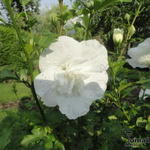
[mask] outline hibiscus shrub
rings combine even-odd
[[[5,72],[1,71],[0,73],[7,78],[3,78],[1,82],[9,78],[15,82],[23,82],[31,91],[32,95],[30,99],[25,98],[19,101],[18,108],[16,109],[0,110],[0,150],[98,150],[130,150],[134,149],[139,150],[150,150],[150,94],[150,39],[148,33],[150,24],[148,18],[150,11],[147,0],[75,0],[71,10],[63,4],[63,0],[59,0],[59,6],[46,13],[46,17],[39,17],[44,23],[41,22],[33,27],[26,31],[17,24],[17,15],[12,8],[10,0],[2,0],[9,15],[9,21],[3,21],[2,27],[7,29],[11,33],[8,38],[4,30],[0,36],[1,57],[2,55],[1,65],[7,64]],[[47,20],[44,21],[45,18],[50,21],[47,25]],[[9,44],[6,44],[6,38]],[[48,19],[50,14],[50,20]]]

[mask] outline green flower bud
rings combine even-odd
[[[86,6],[89,8],[93,6],[94,5],[94,1],[92,0],[90,0],[86,2]]]
[[[117,45],[122,43],[123,39],[123,35],[124,31],[122,29],[116,28],[118,29],[114,29],[113,36],[113,42]]]
[[[130,15],[127,13],[126,13],[124,18],[129,22],[130,20]]]
[[[131,38],[136,31],[135,27],[133,26],[135,25],[131,25],[128,29],[129,35],[129,40]]]

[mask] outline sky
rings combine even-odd
[[[40,8],[41,12],[51,8],[52,6],[58,4],[58,0],[40,0]],[[71,1],[74,1],[72,0],[64,0],[64,3],[69,6],[71,6]],[[6,17],[4,10],[2,13],[2,17],[6,18],[5,15]],[[1,9],[1,4],[0,7]]]
[[[40,5],[40,10],[47,9],[51,8],[52,6],[58,4],[58,0],[41,0]],[[71,0],[64,0],[64,2],[65,4],[70,6],[71,4]]]

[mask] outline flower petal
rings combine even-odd
[[[59,37],[58,41],[54,43],[47,49],[41,54],[39,64],[40,70],[42,71],[46,70],[49,66],[58,66],[64,63],[72,63],[74,68],[76,67],[76,70],[80,69],[82,67],[83,70],[84,68],[84,71],[103,71],[108,69],[108,63],[107,52],[106,48],[102,45],[96,40],[91,40],[80,42],[77,41],[72,38],[66,36],[63,36]],[[82,60],[81,62],[77,64],[76,61],[78,59]]]
[[[59,97],[57,96],[56,98],[58,103],[59,109],[60,110],[62,114],[64,114],[70,119],[75,119],[86,114],[89,111],[90,103],[86,102],[86,98],[82,97],[73,96],[67,97],[59,96]]]
[[[55,90],[56,84],[54,81],[55,73],[57,70],[57,68],[52,68],[48,70],[45,70],[47,71],[41,73],[35,78],[34,83],[35,90],[38,96],[39,96],[44,99],[44,103],[49,106],[56,106],[57,104],[58,103],[54,100],[56,99],[50,99],[50,97],[52,97],[53,92],[54,88]],[[49,97],[46,96],[48,95]]]
[[[91,103],[97,99],[102,98],[106,89],[106,85],[108,78],[107,73],[105,72],[102,73],[89,73],[88,76],[89,76],[85,81],[85,86],[81,92],[81,96],[79,97],[75,97],[73,96],[65,98],[62,97],[58,99],[57,100],[59,107],[60,111],[64,114],[70,119],[75,119],[78,117],[85,115],[89,110]]]
[[[81,55],[81,50],[82,50],[81,46],[78,41],[77,41],[70,37],[64,36],[60,36],[57,41],[50,45],[50,47],[43,52],[40,57],[39,63],[39,67],[41,71],[47,70],[46,69],[50,66],[58,66],[72,59],[72,58],[77,57]]]
[[[134,68],[138,67],[143,68],[145,68],[150,67],[149,64],[150,66],[150,38],[147,39],[143,42],[138,45],[137,47],[129,49],[128,51],[128,55],[132,58],[128,59],[127,58],[127,62]]]
[[[102,71],[106,71],[108,68],[108,57],[106,48],[96,40],[87,40],[89,41],[84,41],[80,43],[82,44],[84,51],[83,49],[82,56],[84,58],[88,60],[84,63],[83,62],[83,67],[88,68],[89,69],[85,71],[95,71],[97,72]]]
[[[139,58],[134,59],[136,58],[131,58],[133,59],[127,59],[126,61],[134,68],[138,67],[141,68],[147,68],[147,66],[143,65],[139,63],[138,63],[137,59]]]
[[[64,29],[72,29],[76,23],[81,23],[79,24],[83,25],[83,20],[82,19],[83,15],[81,15],[76,17],[75,17],[68,20],[64,26]]]
[[[66,115],[69,119],[75,119],[86,114],[89,110],[90,106],[94,100],[101,98],[103,96],[106,89],[106,85],[108,78],[107,74],[106,72],[98,73],[86,73],[86,76],[89,76],[85,79],[84,84],[85,84],[82,90],[80,91],[81,95],[64,95],[58,94],[56,89],[57,87],[55,82],[49,81],[55,79],[50,75],[54,75],[52,71],[47,71],[42,73],[36,78],[35,82],[35,86],[37,94],[42,97],[42,101],[43,100],[45,105],[49,106],[51,106],[49,107],[58,105],[61,112],[62,113]]]
[[[106,71],[99,73],[88,73],[85,75],[89,76],[84,82],[85,86],[82,92],[82,96],[87,97],[88,100],[89,98],[89,101],[94,102],[92,101],[98,99],[102,98],[107,87],[108,76]]]
[[[145,99],[149,96],[150,96],[150,89],[146,89],[145,92],[142,88],[139,93],[139,98],[142,98],[142,96],[144,100]]]
[[[60,110],[62,114],[64,114],[70,119],[75,119],[86,114],[89,110],[90,104],[92,104],[85,100],[87,100],[87,98],[79,96],[75,96],[71,95],[69,96],[61,95],[56,92],[55,82],[50,81],[50,80],[45,77],[45,76],[49,75],[48,74],[47,70],[46,72],[41,73],[36,79],[34,83],[35,83],[35,88],[37,93],[42,99],[45,105],[48,106],[52,107],[58,105]],[[45,79],[47,80],[44,80]]]

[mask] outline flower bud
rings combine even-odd
[[[87,1],[85,5],[89,8],[93,6],[94,5],[94,1],[90,0],[88,1]]]
[[[128,29],[129,34],[129,38],[131,38],[135,32],[136,30],[134,26],[135,25],[131,25]]]
[[[130,15],[127,13],[126,13],[124,18],[129,22],[130,20]]]
[[[118,29],[114,29],[113,36],[113,42],[117,45],[122,43],[123,39],[123,35],[124,31],[122,29],[116,28]]]

